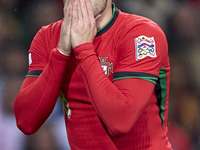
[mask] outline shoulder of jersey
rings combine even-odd
[[[52,24],[47,25],[42,27],[42,30],[45,31],[46,30],[47,31],[51,30],[52,31],[60,30],[61,26],[63,20],[59,20],[59,21],[51,23]]]
[[[48,37],[46,38],[51,37],[55,37],[59,36],[59,33],[61,32],[59,32],[61,28],[61,25],[63,20],[59,20],[59,21],[51,23],[52,24],[47,25],[42,27],[39,32],[44,36],[42,37]]]
[[[156,27],[158,27],[158,25],[153,21],[148,18],[146,18],[146,17],[134,14],[129,14],[124,12],[120,12],[120,18],[121,22],[124,22],[124,24],[126,27],[130,26],[130,28],[135,27],[141,25],[150,25],[150,24]]]

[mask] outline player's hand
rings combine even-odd
[[[71,28],[72,12],[72,3],[71,1],[73,0],[66,0],[65,3],[64,10],[63,8],[64,14],[64,19],[61,26],[60,41],[59,39],[58,49],[63,53],[68,56],[70,56],[72,47],[71,46],[70,30]]]
[[[93,42],[94,37],[95,37],[97,32],[96,21],[97,19],[95,18],[94,17],[92,5],[90,0],[74,0],[73,4],[72,5],[73,9],[72,16],[71,37],[71,40],[72,48],[74,48],[82,44],[90,42]],[[100,16],[97,16],[98,19]]]

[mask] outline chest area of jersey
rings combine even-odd
[[[116,67],[117,61],[117,56],[115,52],[116,50],[114,45],[110,44],[101,44],[101,42],[96,42],[95,44],[94,42],[95,49],[96,55],[97,53],[97,58],[101,66],[101,68],[105,74],[107,78],[112,81],[113,79],[113,74]],[[80,71],[79,64],[76,64],[76,65],[73,71],[71,72],[71,76],[65,84],[63,88],[64,88],[63,90],[67,98],[73,100],[89,102],[88,97],[84,82],[82,78],[82,75]],[[95,70],[91,70],[94,71],[95,73]]]
[[[95,50],[100,63],[103,70],[106,76],[110,79],[112,79],[113,73],[116,67],[117,63],[117,58],[116,47],[113,41],[112,40],[106,41],[108,40],[103,41],[99,41],[97,40],[95,41],[94,42]]]

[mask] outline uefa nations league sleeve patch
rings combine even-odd
[[[157,57],[156,52],[156,46],[155,42],[154,37],[139,36],[140,37],[135,38],[136,52],[136,60],[142,59],[148,56],[153,58],[156,57]]]

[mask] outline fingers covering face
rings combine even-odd
[[[72,20],[72,24],[77,24],[79,20],[79,16],[77,15],[79,15],[78,11],[79,5],[78,7],[79,3],[78,4],[79,1],[78,0],[74,0],[73,4],[73,8],[72,17],[73,15]]]
[[[72,7],[71,0],[66,0],[66,2],[63,10],[64,12],[64,18],[66,21],[67,22],[71,22],[72,14]]]
[[[80,5],[82,13],[83,19],[84,21],[88,21],[88,13],[87,6],[85,2],[85,0],[80,0]]]
[[[91,2],[91,0],[84,0],[86,4],[86,6],[88,13],[89,16],[92,20],[94,18],[94,14],[93,9]]]
[[[79,22],[81,21],[82,23],[82,21],[86,22],[90,21],[94,19],[93,9],[92,7],[91,0],[73,0],[72,4],[73,10],[73,17],[72,17],[75,23],[75,20],[79,20]]]

